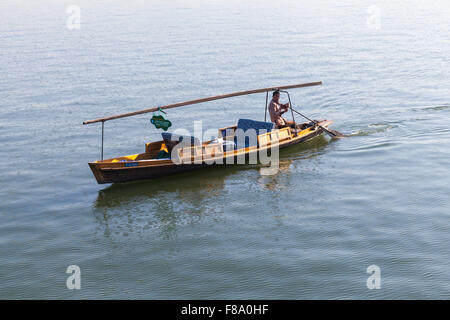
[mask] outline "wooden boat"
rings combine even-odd
[[[231,164],[247,163],[251,159],[260,161],[261,155],[270,154],[274,150],[288,147],[305,141],[330,130],[328,126],[332,124],[331,120],[312,121],[303,123],[299,128],[295,129],[287,127],[281,129],[273,128],[273,123],[244,119],[240,119],[236,125],[218,129],[218,139],[200,142],[196,138],[188,136],[180,136],[163,132],[163,140],[146,143],[144,153],[131,155],[103,160],[103,141],[104,123],[109,120],[166,109],[240,95],[261,92],[266,92],[266,115],[267,111],[268,92],[282,89],[303,87],[321,84],[321,82],[313,83],[260,89],[235,93],[189,101],[171,105],[88,121],[83,124],[102,122],[102,160],[88,163],[99,184],[125,182],[159,177],[212,166]],[[252,129],[255,139],[250,139],[246,133],[248,129]]]

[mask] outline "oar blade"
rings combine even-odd
[[[331,137],[336,138],[342,138],[347,137],[347,136],[335,130],[327,128],[323,128],[325,132],[329,134]]]

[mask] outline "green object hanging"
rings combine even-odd
[[[165,131],[167,131],[170,126],[171,128],[172,122],[164,118],[161,114],[161,112],[164,113],[166,113],[160,109],[162,108],[159,108],[158,113],[155,112],[150,120],[151,123],[158,129],[160,128],[164,130]]]

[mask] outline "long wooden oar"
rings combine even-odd
[[[347,136],[335,130],[329,129],[322,126],[316,121],[310,119],[304,115],[299,112],[295,110],[291,107],[291,110],[295,112],[308,120],[314,123],[324,130],[327,134],[334,138],[342,138],[347,137]]]
[[[138,115],[157,111],[161,109],[167,109],[201,103],[221,99],[238,96],[272,91],[279,90],[297,88],[321,85],[323,82],[314,82],[310,83],[297,84],[282,86],[265,88],[245,91],[236,92],[227,94],[192,100],[159,107],[151,108],[138,111],[121,114],[102,118],[87,121],[83,122],[84,125],[99,122],[104,122],[115,119]]]

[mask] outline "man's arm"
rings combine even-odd
[[[281,115],[282,114],[288,111],[289,107],[289,102],[285,104],[280,105],[282,106],[282,107],[280,111]]]

